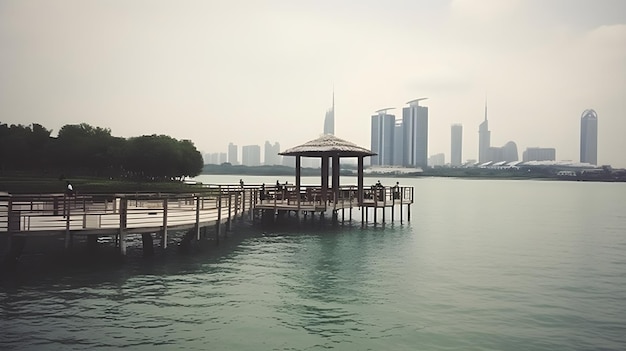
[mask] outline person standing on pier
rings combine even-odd
[[[66,195],[69,196],[73,196],[74,194],[74,190],[72,184],[68,181],[66,181]]]
[[[400,199],[400,193],[399,186],[399,182],[396,182],[396,185],[394,186],[393,193],[393,198],[396,199]]]
[[[70,202],[70,197],[74,196],[74,190],[72,184],[68,181],[66,181],[66,189],[64,197],[63,212],[63,218],[65,218],[70,215],[69,214],[70,208],[69,210]]]

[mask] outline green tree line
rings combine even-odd
[[[112,136],[110,129],[95,127],[85,123],[74,125],[65,125],[59,131],[57,137],[51,136],[52,131],[36,123],[27,126],[21,125],[8,125],[0,122],[0,173],[23,172],[51,175],[109,177],[107,178],[146,180],[166,180],[181,179],[187,176],[193,177],[201,173],[203,165],[202,155],[190,140],[178,140],[165,135],[148,135],[126,138]]]

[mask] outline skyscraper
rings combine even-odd
[[[408,102],[408,107],[403,108],[403,119],[404,145],[403,156],[404,160],[403,165],[410,167],[421,167],[426,168],[428,164],[428,108],[424,106],[419,106],[419,101],[427,99],[425,98],[420,98]]]
[[[260,145],[248,145],[246,146],[242,146],[242,164],[246,166],[260,166]]]
[[[394,145],[395,116],[386,112],[392,108],[382,109],[383,110],[376,111],[376,115],[371,116],[371,152],[378,154],[371,157],[371,166],[379,165],[393,165]]]
[[[280,165],[281,163],[281,157],[282,156],[278,155],[280,151],[280,146],[278,142],[275,142],[273,145],[268,141],[265,142],[264,151],[264,164],[267,165]]]
[[[395,128],[394,133],[394,146],[393,165],[399,166],[403,166],[403,157],[404,135],[402,121],[400,120],[396,120]]]
[[[326,112],[324,123],[324,134],[329,134],[334,135],[335,114],[334,93],[334,89],[333,92],[332,105],[331,109]]]
[[[460,166],[462,163],[462,124],[453,124],[451,127],[451,166]]]
[[[588,109],[583,112],[581,119],[580,151],[580,163],[587,163],[597,165],[597,113],[592,109]]]
[[[479,163],[483,163],[491,161],[489,154],[490,154],[490,131],[488,130],[487,109],[487,103],[485,100],[485,117],[483,122],[479,126]]]
[[[239,164],[238,159],[238,146],[234,144],[231,141],[228,146],[228,162],[233,165],[237,165]]]

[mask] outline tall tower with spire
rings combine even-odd
[[[331,109],[327,110],[325,117],[324,124],[324,134],[327,134],[334,135],[335,129],[334,127],[335,123],[334,118],[335,120],[335,110],[334,87],[333,90],[332,101],[332,105]]]
[[[485,113],[484,120],[479,126],[479,163],[484,163],[490,161],[489,153],[490,147],[490,132],[488,128],[487,109],[487,99],[485,99]]]

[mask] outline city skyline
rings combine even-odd
[[[330,90],[336,93],[334,134],[362,146],[370,145],[370,114],[382,106],[401,108],[404,102],[416,96],[429,96],[428,155],[450,152],[450,124],[464,124],[463,159],[478,159],[479,139],[475,128],[481,123],[484,96],[489,95],[489,126],[494,132],[490,144],[500,146],[514,139],[519,150],[544,145],[558,149],[558,160],[580,160],[580,112],[593,108],[603,120],[598,124],[597,163],[626,168],[626,158],[621,151],[626,149],[626,105],[622,102],[626,89],[626,55],[626,2],[613,0],[586,1],[568,0],[480,0],[358,2],[353,0],[285,2],[281,0],[226,2],[190,2],[186,4],[157,0],[151,2],[63,1],[0,1],[0,122],[11,124],[41,124],[56,134],[63,125],[84,123],[111,129],[113,135],[124,137],[158,134],[191,140],[202,153],[222,151],[229,142],[239,145],[259,144],[275,139],[287,148],[318,137],[322,131],[320,118],[327,111]]]

